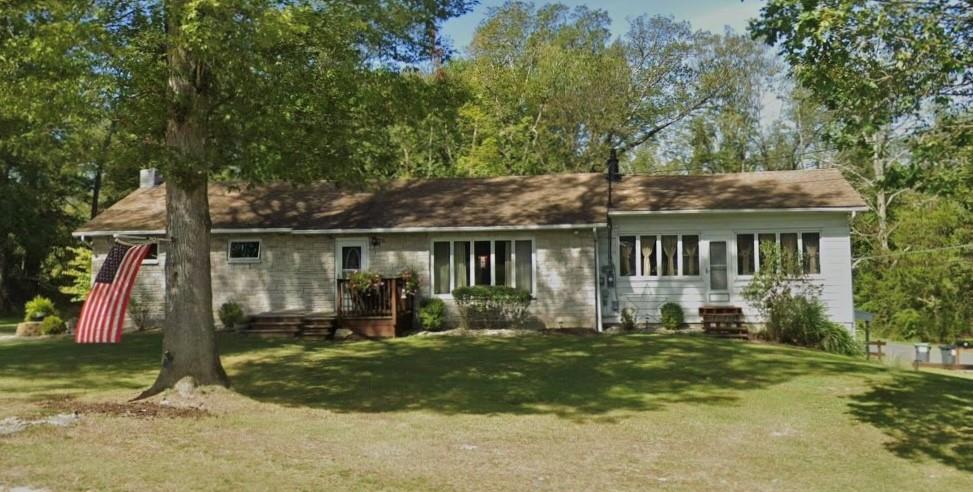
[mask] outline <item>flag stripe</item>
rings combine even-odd
[[[110,251],[98,275],[90,293],[83,307],[77,328],[76,339],[77,343],[120,343],[126,311],[135,281],[143,260],[150,253],[151,245],[144,245],[129,247],[115,244]]]
[[[133,255],[130,259],[127,255],[128,268],[123,270],[122,283],[116,282],[112,286],[117,286],[120,296],[114,316],[113,325],[106,331],[107,341],[111,343],[119,343],[121,339],[121,334],[124,323],[125,315],[130,298],[131,293],[134,286],[135,278],[140,268],[140,264],[145,255],[143,250],[137,251],[130,251],[128,255]],[[142,246],[139,248],[148,249],[148,246]]]

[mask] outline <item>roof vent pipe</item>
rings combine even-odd
[[[162,176],[156,168],[150,168],[146,169],[141,169],[139,174],[140,180],[140,188],[149,188],[157,186],[162,183]]]

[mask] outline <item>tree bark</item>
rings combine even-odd
[[[167,232],[170,242],[166,244],[165,277],[166,320],[164,329],[162,368],[154,384],[135,399],[147,398],[173,386],[182,378],[192,377],[196,384],[229,386],[229,380],[221,364],[216,343],[212,306],[210,251],[210,222],[208,199],[208,157],[206,123],[210,99],[209,71],[207,66],[181,45],[179,31],[184,8],[183,2],[171,1],[167,3],[167,31],[170,98],[166,131],[166,145],[171,153],[166,195]]]

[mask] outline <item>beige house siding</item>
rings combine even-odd
[[[211,250],[214,314],[221,304],[231,300],[239,303],[248,314],[290,309],[327,311],[335,309],[335,236],[276,234],[223,235],[212,236]],[[431,295],[430,268],[430,249],[433,240],[488,239],[533,239],[536,285],[535,298],[530,309],[535,325],[551,328],[592,328],[595,320],[594,245],[591,230],[566,230],[499,233],[434,234],[424,233],[397,233],[374,236],[337,236],[367,238],[369,270],[391,276],[408,267],[415,268],[420,276],[422,298]],[[153,324],[159,325],[164,317],[164,277],[165,243],[161,243],[159,264],[144,264],[132,294],[149,306]],[[233,239],[261,239],[261,261],[256,263],[230,263],[227,259],[227,243]],[[94,243],[94,269],[100,269],[110,242],[100,237]],[[458,325],[458,315],[452,300],[445,296],[449,310],[449,325]]]

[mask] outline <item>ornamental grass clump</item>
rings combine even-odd
[[[47,317],[59,314],[54,303],[51,299],[41,296],[36,296],[25,304],[25,316],[24,321],[32,322],[33,321],[41,321]]]
[[[528,291],[505,286],[475,286],[458,288],[453,291],[453,296],[460,314],[464,328],[471,329],[489,329],[522,328],[526,322],[531,296]]]

